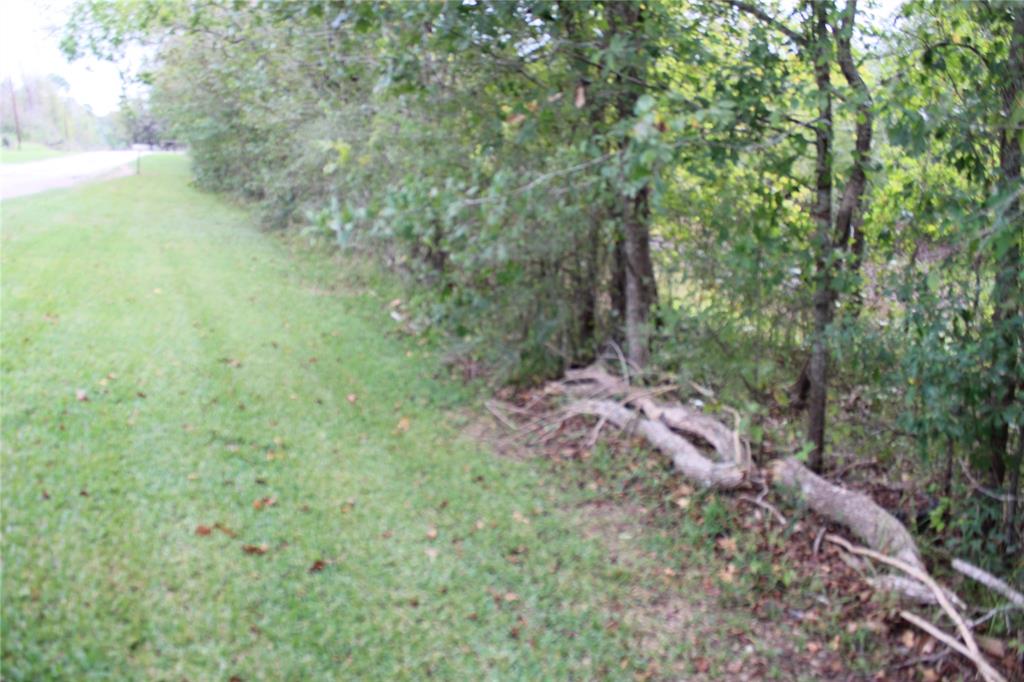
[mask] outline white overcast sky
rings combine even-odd
[[[121,88],[121,82],[117,66],[89,58],[81,59],[69,64],[59,50],[60,30],[68,14],[72,0],[0,0],[0,79],[11,77],[19,83],[22,75],[39,75],[56,74],[61,76],[69,83],[71,96],[80,103],[89,105],[95,113],[102,115],[117,110]]]
[[[88,58],[83,58],[69,64],[59,50],[60,30],[66,19],[73,0],[0,0],[0,79],[11,77],[19,83],[21,75],[37,75],[58,74],[69,83],[71,96],[80,103],[89,105],[99,116],[117,110],[122,85],[117,65]],[[866,0],[864,10],[877,22],[888,16],[901,4],[901,0]],[[782,7],[792,7],[794,0],[782,0]]]

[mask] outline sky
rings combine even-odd
[[[116,111],[122,87],[117,65],[86,57],[69,64],[59,50],[60,29],[69,13],[72,0],[0,0],[0,80],[10,77],[19,84],[22,75],[60,75],[70,85],[70,96],[80,103],[90,106],[96,114],[103,115]]]

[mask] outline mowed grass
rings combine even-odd
[[[601,606],[627,589],[600,547],[582,539],[544,483],[542,465],[499,458],[460,435],[448,411],[466,400],[460,387],[434,379],[438,367],[427,350],[394,334],[384,293],[338,288],[345,279],[327,257],[292,252],[285,241],[253,228],[243,211],[189,187],[186,159],[156,156],[143,160],[143,175],[3,202],[2,302],[3,458],[2,674],[5,680],[595,679],[632,677],[645,663],[631,657],[628,630],[609,626]]]
[[[21,163],[65,156],[68,152],[53,149],[39,143],[23,142],[18,149],[13,141],[12,147],[0,149],[0,163]]]

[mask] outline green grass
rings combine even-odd
[[[627,628],[606,628],[606,600],[623,596],[627,587],[598,544],[585,540],[548,490],[542,465],[502,459],[459,435],[450,410],[467,402],[463,389],[435,378],[439,366],[426,349],[393,333],[385,292],[355,291],[327,256],[303,253],[252,226],[243,211],[189,187],[185,160],[154,155],[143,160],[143,175],[4,202],[2,270],[3,497],[2,660],[4,680],[160,679],[164,680],[461,679],[628,679],[645,664],[630,649]],[[197,527],[217,524],[238,534],[197,535]],[[253,501],[276,497],[276,505],[257,511]],[[243,545],[268,546],[264,555],[245,554]]]
[[[67,155],[69,152],[53,149],[42,144],[27,142],[23,142],[19,148],[0,149],[0,163],[21,163],[59,157]]]

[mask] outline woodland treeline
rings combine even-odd
[[[40,143],[55,148],[70,149],[93,148],[117,142],[117,124],[111,117],[97,117],[89,107],[81,105],[70,96],[68,83],[58,75],[30,76],[23,75],[17,84],[9,78],[0,83],[0,136],[5,142],[4,147],[17,148],[23,141]]]
[[[1001,1],[909,0],[889,17],[856,0],[741,0],[369,2],[85,1],[77,5],[63,41],[68,56],[89,52],[116,59],[129,42],[150,44],[149,107],[174,138],[189,145],[197,184],[251,201],[267,225],[333,239],[342,249],[374,254],[408,279],[416,329],[445,338],[455,356],[487,368],[496,381],[524,384],[549,379],[608,355],[636,382],[662,380],[704,388],[702,400],[742,406],[744,431],[758,451],[798,455],[819,473],[871,461],[909,478],[932,501],[922,510],[936,544],[1005,575],[1021,577],[1022,386],[1024,382],[1021,179],[1024,126],[1024,3]]]

